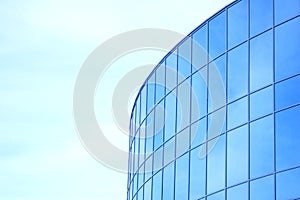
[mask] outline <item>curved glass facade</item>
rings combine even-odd
[[[136,99],[132,112],[130,127],[129,152],[129,166],[127,196],[127,200],[189,199],[193,200],[200,199],[215,200],[274,199],[283,200],[300,198],[300,29],[300,0],[240,0],[226,7],[198,27],[168,53],[147,78]]]

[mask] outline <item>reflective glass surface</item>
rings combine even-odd
[[[247,180],[248,178],[248,126],[246,125],[232,131],[228,132],[227,141],[227,185],[229,186],[240,183]]]
[[[248,88],[248,48],[247,44],[244,44],[232,50],[228,53],[228,89],[227,87],[228,93],[228,100],[229,102],[238,98],[246,94],[247,94]]]
[[[300,69],[299,65],[300,61],[299,53],[300,39],[299,41],[300,35],[300,17],[297,18],[279,26],[275,28],[275,76],[276,80],[280,80],[287,77],[291,76],[297,73],[300,74]],[[289,3],[286,2],[292,2],[293,0],[290,1],[282,1],[284,5]],[[294,0],[298,2],[300,0]]]
[[[127,200],[147,199],[180,200],[223,200],[248,199],[254,200],[269,199],[284,200],[300,198],[299,188],[300,172],[300,122],[300,56],[300,31],[299,0],[294,0],[242,0],[234,2],[207,20],[193,31],[162,59],[146,80],[137,97],[131,112],[128,163]],[[223,103],[212,104],[217,100]]]

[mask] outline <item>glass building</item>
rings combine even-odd
[[[131,115],[129,147],[129,167],[127,193],[127,200],[183,200],[187,199],[226,200],[248,200],[274,199],[281,200],[300,199],[300,28],[300,0],[239,0],[225,7],[194,30],[166,55],[151,73],[138,93]]]

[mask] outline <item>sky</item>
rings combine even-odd
[[[1,0],[0,5],[0,136],[0,199],[7,200],[36,200],[41,199],[62,200],[87,200],[106,199],[117,200],[126,198],[127,175],[113,170],[101,164],[90,155],[82,145],[77,132],[73,116],[73,97],[74,85],[79,71],[82,65],[92,51],[104,42],[114,36],[127,31],[143,28],[159,28],[168,29],[186,35],[209,17],[228,4],[233,0],[217,0],[212,1],[200,0],[185,1],[181,0],[148,1],[142,0],[122,1],[118,0],[106,1],[88,0],[84,1],[72,0],[51,0],[39,1],[35,0],[19,1]],[[109,109],[104,112],[100,112],[103,100],[109,105],[114,84],[104,84],[109,86],[96,95],[95,111],[99,119],[108,119],[101,124],[115,133],[113,137],[106,135],[114,145],[121,146],[126,151],[128,140],[119,134]],[[119,70],[118,63],[133,63],[132,66],[140,65],[146,61],[154,64],[158,62],[165,53],[157,52],[148,57],[144,54],[137,54],[115,63],[115,72]],[[112,72],[108,73],[104,81],[121,78],[129,69],[125,69],[117,76]],[[135,94],[127,105],[130,112]]]

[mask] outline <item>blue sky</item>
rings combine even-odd
[[[74,125],[72,108],[74,83],[81,66],[87,57],[98,45],[117,34],[134,29],[143,28],[160,28],[169,29],[184,34],[188,33],[206,19],[233,0],[208,1],[202,0],[192,0],[188,2],[182,0],[148,1],[101,1],[91,0],[83,1],[65,0],[39,1],[35,0],[21,1],[14,1],[2,0],[0,4],[0,111],[0,199],[9,200],[62,199],[67,200],[86,199],[84,200],[105,199],[116,200],[126,198],[126,175],[114,171],[101,165],[89,155],[81,144]],[[101,117],[111,119],[110,112],[98,114]],[[107,120],[106,127],[114,127],[113,121]],[[158,55],[150,62],[157,63],[162,55]],[[101,95],[105,98],[105,89]],[[114,137],[118,146],[118,137]],[[126,149],[127,142],[123,144]]]

